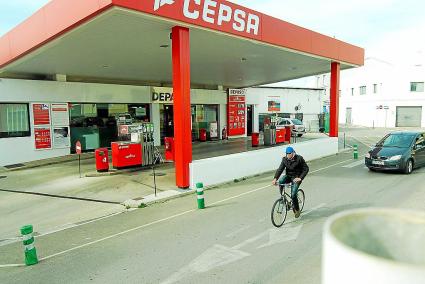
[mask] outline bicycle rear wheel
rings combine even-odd
[[[300,211],[302,211],[304,206],[305,200],[305,194],[303,190],[301,189],[299,189],[297,195],[297,197],[299,205]]]
[[[276,227],[281,227],[284,223],[286,219],[287,214],[287,210],[286,201],[284,198],[280,198],[274,202],[271,213],[271,218],[272,224]]]

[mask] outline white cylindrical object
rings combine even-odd
[[[328,219],[325,225],[323,239],[322,268],[322,284],[356,284],[360,283],[411,284],[425,284],[425,213],[413,211],[371,208],[369,209],[360,209],[343,212],[335,215]]]

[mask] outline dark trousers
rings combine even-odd
[[[299,187],[301,183],[302,182],[297,183],[293,182],[293,180],[294,178],[284,175],[279,180],[279,187],[281,195],[283,192],[283,188],[284,184],[286,184],[292,182],[291,191],[291,197],[294,211],[299,211],[299,205],[297,195]]]

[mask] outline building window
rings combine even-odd
[[[351,96],[354,96],[354,88],[351,88]]]
[[[360,95],[365,95],[366,93],[366,86],[361,86],[360,89]]]
[[[375,84],[373,86],[373,92],[375,95],[378,91],[378,86],[379,85]]]
[[[30,131],[29,112],[29,104],[8,104],[0,103],[0,138],[22,137],[26,137],[31,135]]]
[[[411,82],[410,85],[410,91],[413,92],[424,92],[424,82]]]

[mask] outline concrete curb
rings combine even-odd
[[[124,172],[119,172],[116,170],[110,170],[112,171],[104,172],[92,172],[85,174],[85,177],[97,177],[112,176],[121,174]]]
[[[146,202],[143,199],[139,200],[130,199],[123,202],[122,205],[127,208],[143,208],[154,204],[167,202],[167,201],[183,197],[192,194],[196,193],[196,190],[189,189],[183,192],[179,192],[174,195],[160,198]]]
[[[16,171],[46,166],[58,164],[78,161],[78,155],[76,154],[72,154],[70,155],[63,156],[61,157],[57,157],[49,159],[33,161],[31,162],[23,163],[24,166],[9,169],[5,167],[0,168],[0,172],[5,172]],[[94,153],[85,153],[81,155],[81,161],[85,160],[94,159]]]

